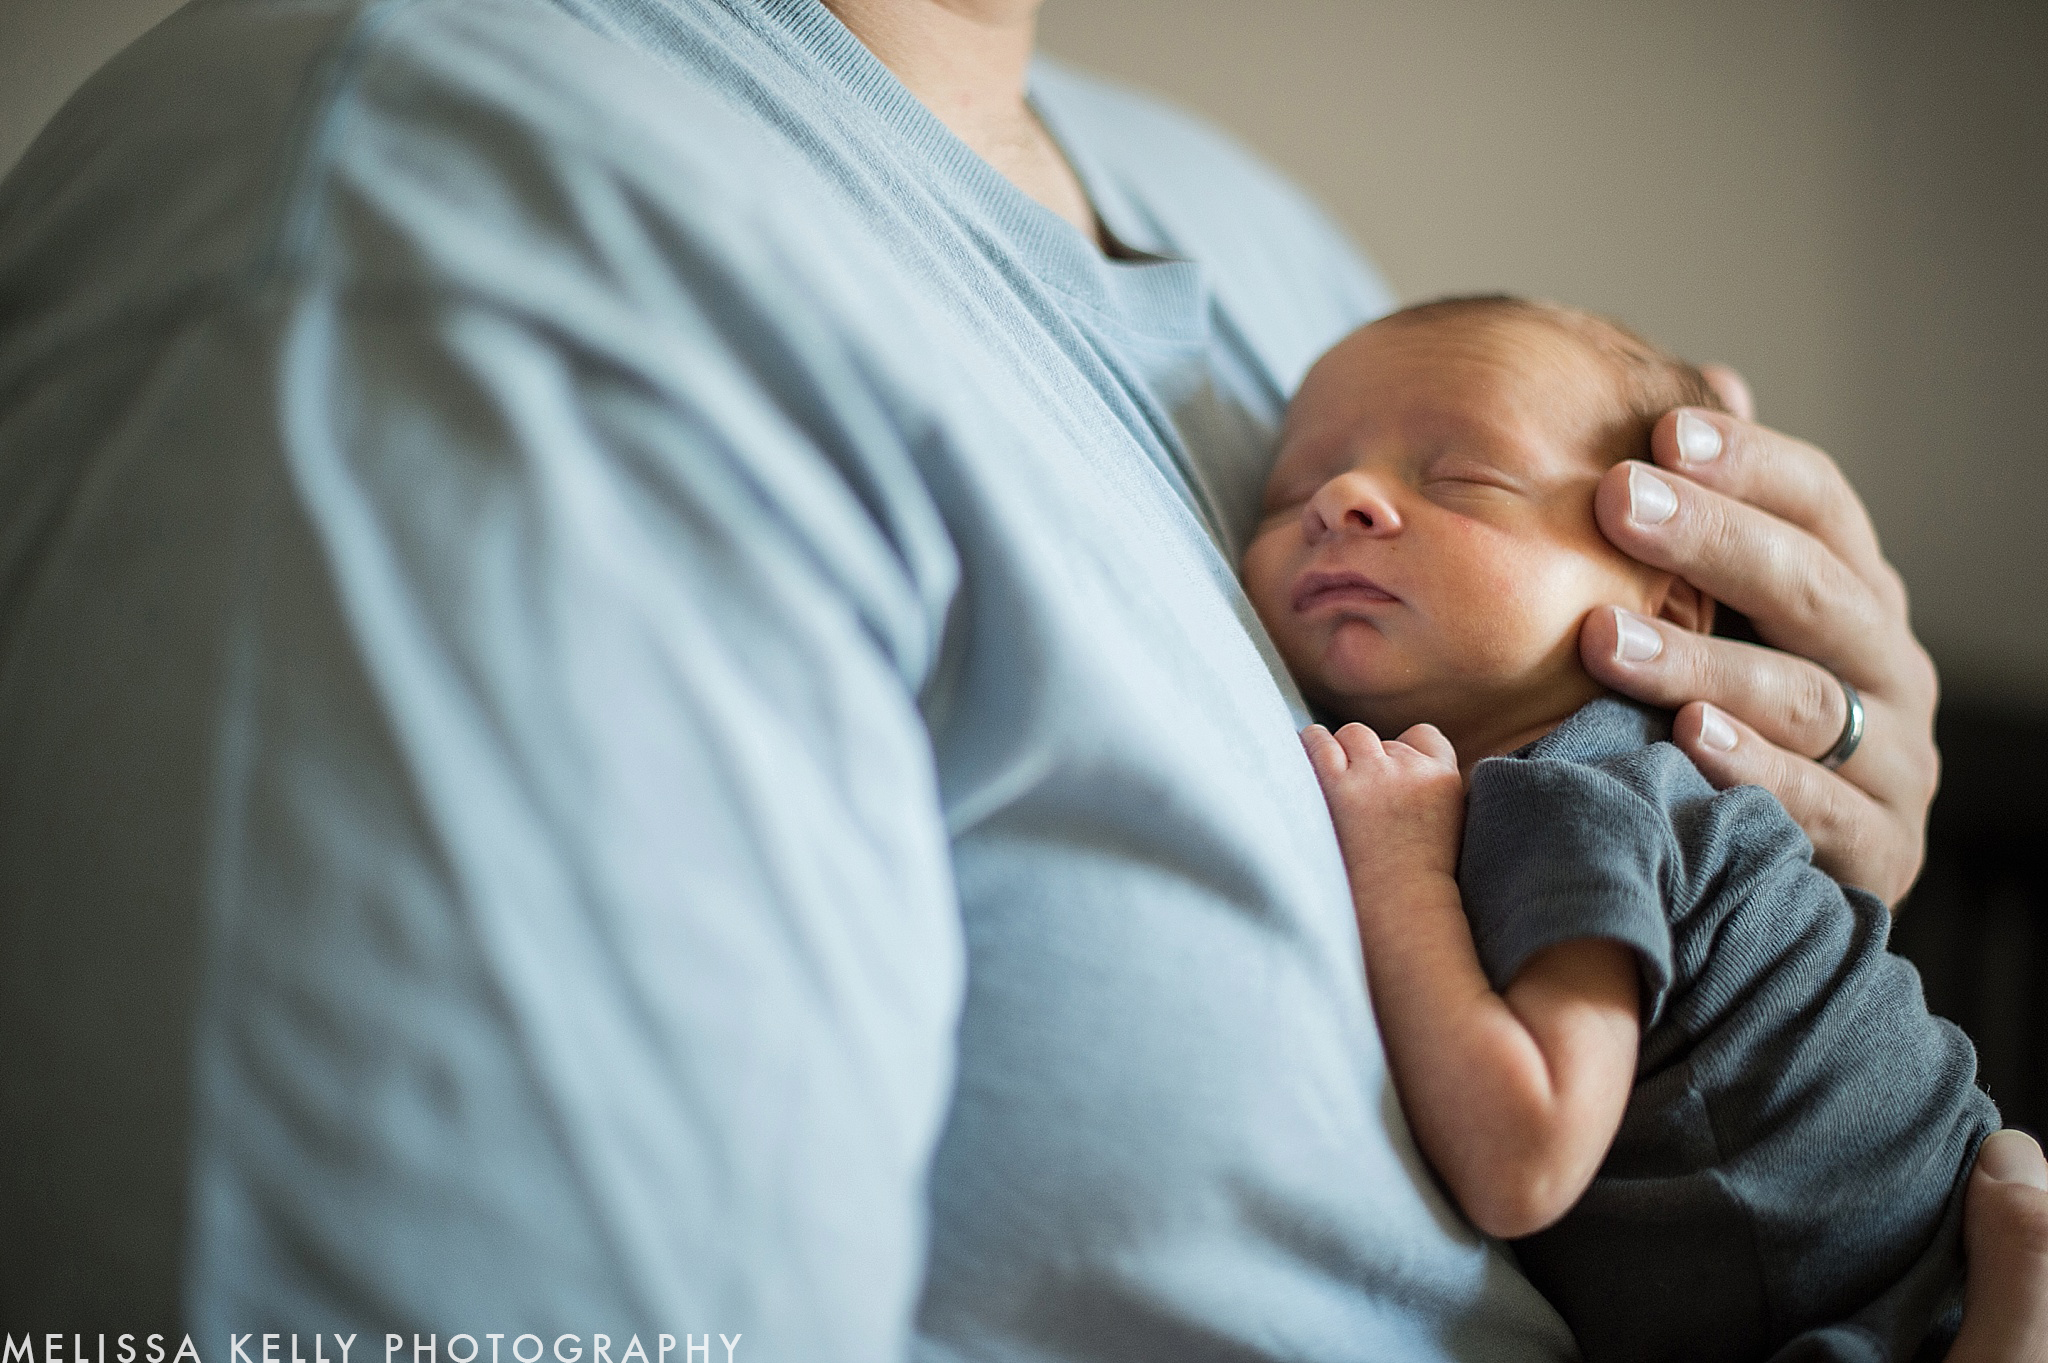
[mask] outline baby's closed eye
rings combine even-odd
[[[1425,467],[1420,482],[1425,489],[1440,489],[1453,492],[1468,490],[1483,490],[1499,493],[1524,493],[1528,490],[1526,480],[1494,463],[1464,455],[1452,454],[1433,460]]]

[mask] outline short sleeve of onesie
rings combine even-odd
[[[1634,948],[1641,964],[1644,1026],[1656,1019],[1672,979],[1672,947],[1665,907],[1677,860],[1668,817],[1612,775],[1578,762],[1542,757],[1485,759],[1473,769],[1458,880],[1480,959],[1493,987],[1503,990],[1528,959],[1547,947],[1569,940],[1604,937]]]

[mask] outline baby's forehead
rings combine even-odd
[[[1412,362],[1397,368],[1412,381],[1468,369],[1490,370],[1496,377],[1551,382],[1566,374],[1593,381],[1582,396],[1597,395],[1618,401],[1625,366],[1586,329],[1560,324],[1540,314],[1459,311],[1438,313],[1397,313],[1359,328],[1325,356],[1353,374],[1394,369],[1402,358]]]
[[[1626,373],[1614,359],[1586,337],[1537,317],[1463,311],[1418,317],[1400,313],[1357,330],[1333,348],[1310,370],[1287,417],[1290,436],[1395,426],[1416,439],[1487,433],[1502,437],[1544,435],[1547,443],[1585,444],[1588,456],[1610,463],[1627,452],[1611,448],[1617,427],[1632,424]]]

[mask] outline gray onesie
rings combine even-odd
[[[1554,1227],[1514,1244],[1522,1267],[1576,1331],[1587,1360],[1902,1359],[1945,1347],[1959,1312],[1961,1191],[1980,1141],[1999,1124],[1992,1101],[1974,1085],[1975,1052],[1956,1027],[1928,1013],[1914,967],[1885,950],[1890,916],[1881,902],[1814,869],[1808,839],[1771,795],[1752,786],[1717,793],[1669,740],[1669,716],[1609,697],[1588,704],[1543,740],[1474,768],[1459,879],[1481,960],[1498,989],[1538,950],[1569,939],[1610,938],[1634,948],[1641,966],[1644,1027],[1636,1080],[1616,1142],[1584,1198]]]

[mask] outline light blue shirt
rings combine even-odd
[[[251,1329],[482,1332],[630,1336],[738,1334],[742,1360],[1549,1359],[1573,1350],[1555,1315],[1437,1192],[1399,1114],[1367,1000],[1340,859],[1295,730],[1301,711],[1234,579],[1285,399],[1322,347],[1387,304],[1386,292],[1310,205],[1230,143],[1158,105],[1042,64],[1032,96],[1130,260],[1113,260],[970,153],[812,0],[202,0],[117,60],[60,116],[0,192],[0,1139],[0,1296],[23,1321],[185,1315],[206,1348]]]

